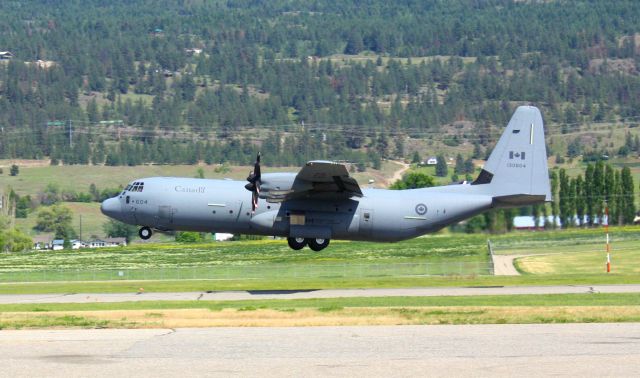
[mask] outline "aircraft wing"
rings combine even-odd
[[[363,194],[357,182],[353,177],[349,176],[348,170],[344,164],[327,161],[310,161],[297,173],[290,188],[285,190],[270,190],[264,193],[268,202],[281,202],[293,199],[302,198],[309,198],[331,200],[336,200],[350,198],[356,196],[362,198]]]

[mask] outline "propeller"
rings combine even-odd
[[[260,157],[262,156],[258,152],[255,163],[253,171],[248,174],[247,181],[250,182],[244,186],[247,190],[252,192],[252,212],[256,212],[255,211],[258,205],[258,200],[260,191],[261,179]]]

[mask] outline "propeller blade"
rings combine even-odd
[[[252,214],[257,209],[261,182],[261,169],[260,164],[261,154],[258,152],[254,166],[254,170],[251,172],[247,178],[248,184],[244,185],[246,189],[252,192]]]
[[[256,191],[255,190],[252,194],[252,213],[253,211],[254,213],[258,206],[258,195]]]
[[[261,169],[260,165],[261,155],[262,154],[258,153],[256,159],[256,161],[254,165],[254,169],[253,173],[256,180],[260,180],[261,176]]]

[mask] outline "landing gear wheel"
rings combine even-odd
[[[287,239],[289,247],[294,250],[299,250],[303,248],[307,245],[307,241],[303,238],[297,238],[289,237]]]
[[[311,239],[307,239],[307,243],[310,249],[317,252],[322,250],[328,246],[329,245],[330,239],[313,238]]]
[[[140,227],[139,234],[140,238],[144,240],[148,240],[152,235],[152,230],[148,227],[142,227],[141,229]]]

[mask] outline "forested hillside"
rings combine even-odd
[[[259,148],[273,165],[299,164],[311,158],[345,159],[374,166],[383,158],[407,157],[430,141],[450,147],[467,146],[469,155],[482,158],[517,104],[530,103],[542,107],[551,135],[568,134],[559,142],[550,141],[550,152],[557,156],[638,154],[640,147],[635,127],[640,118],[640,2],[632,0],[552,1],[471,0],[266,1],[148,0],[28,0],[0,2],[0,50],[13,54],[0,62],[0,158],[52,158],[52,163],[79,164],[137,165],[143,163],[250,162]],[[602,138],[601,130],[621,130],[626,139]]]

